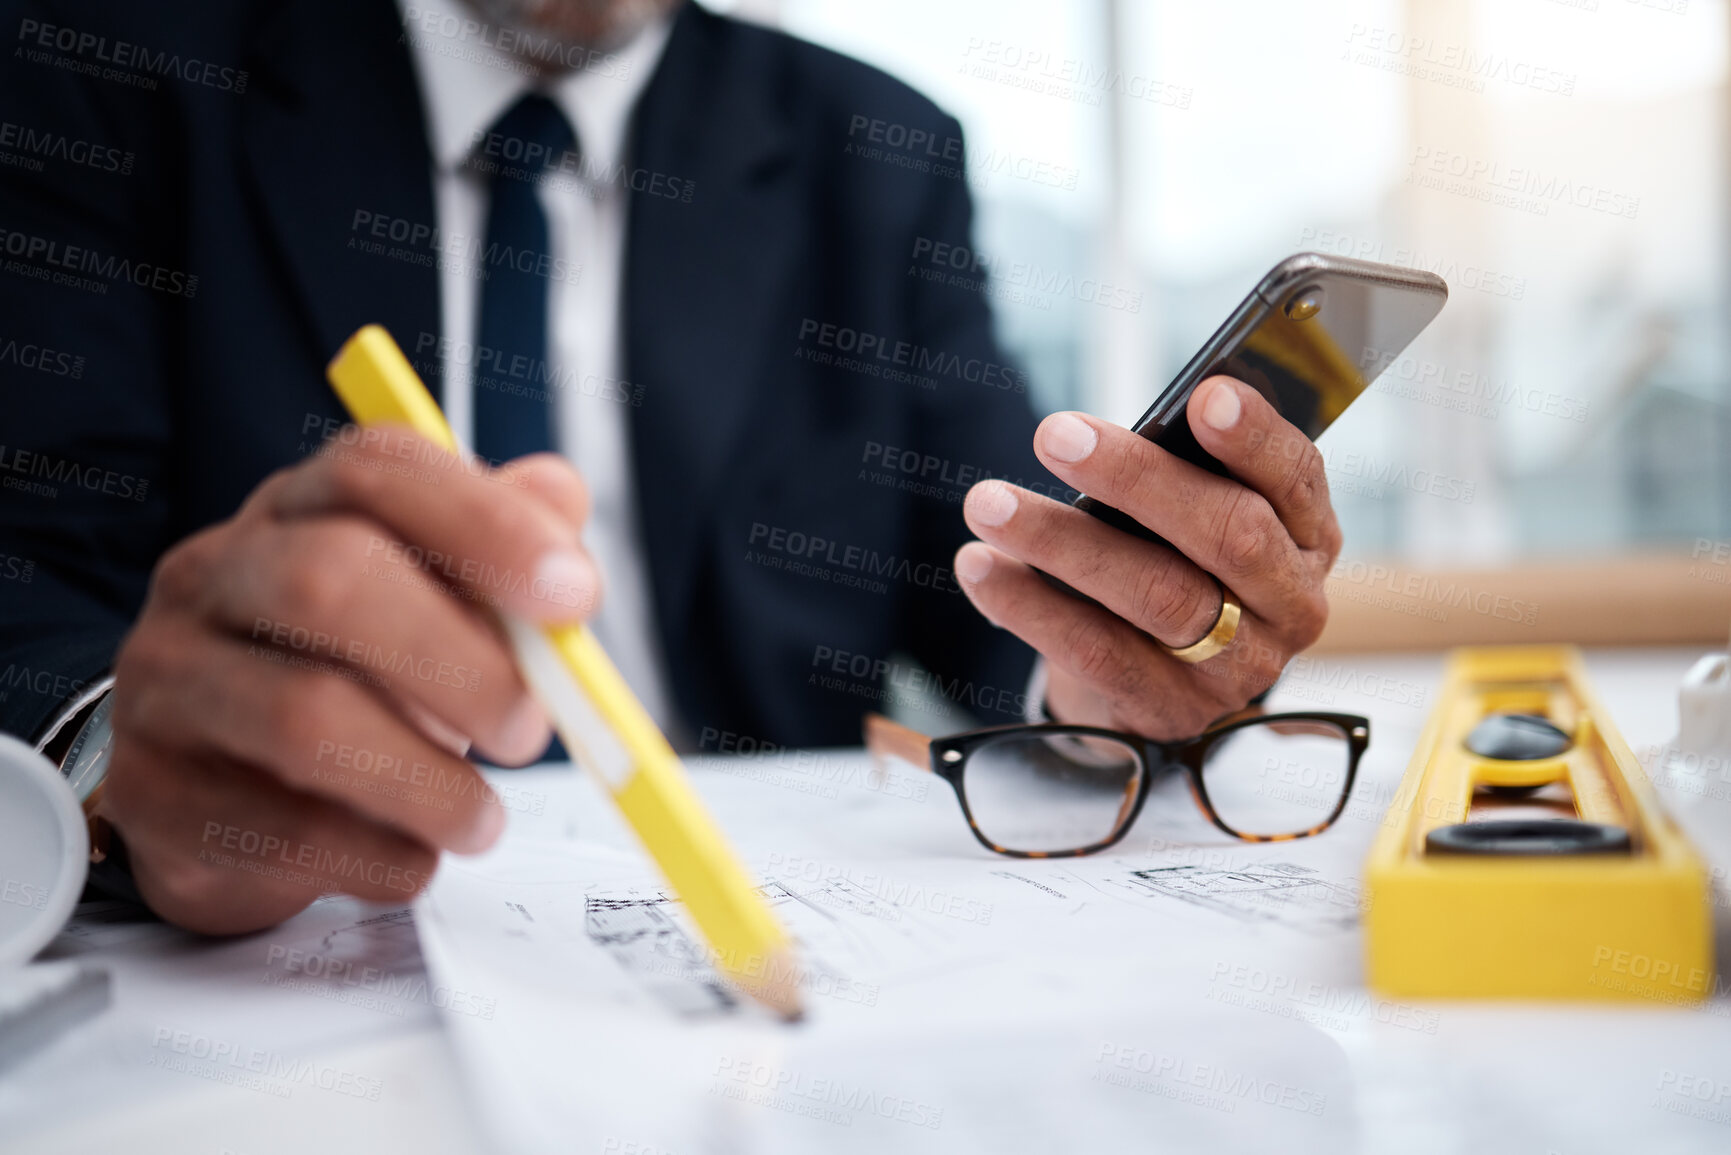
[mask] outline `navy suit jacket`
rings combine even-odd
[[[682,721],[711,748],[739,739],[800,744],[857,744],[861,712],[923,681],[988,721],[1016,717],[1032,653],[973,611],[950,574],[966,483],[981,476],[1039,478],[1025,379],[995,346],[979,281],[929,259],[938,244],[968,246],[971,221],[956,122],[907,87],[855,60],[686,5],[634,115],[623,305],[632,451],[661,649]],[[337,346],[363,322],[387,325],[437,388],[440,321],[436,249],[413,226],[433,226],[432,158],[404,29],[390,0],[7,3],[15,43],[0,78],[0,728],[28,737],[111,662],[161,555],[183,536],[231,515],[266,474],[304,458],[343,414],[322,373]],[[371,228],[387,217],[402,237],[380,246]]]

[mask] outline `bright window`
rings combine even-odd
[[[1428,267],[1451,282],[1451,302],[1435,326],[1323,440],[1350,554],[1402,556],[1422,565],[1490,566],[1536,555],[1582,555],[1679,546],[1731,536],[1731,448],[1725,216],[1727,18],[1725,0],[1245,0],[1203,4],[1178,0],[739,0],[730,7],[876,64],[912,83],[960,118],[967,132],[980,213],[977,242],[999,268],[1022,266],[1022,284],[1000,287],[995,305],[1004,342],[1030,369],[1045,407],[1081,406],[1121,422],[1134,418],[1246,290],[1280,257],[1305,248]]]

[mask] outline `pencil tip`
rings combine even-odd
[[[751,997],[768,1008],[785,1022],[793,1023],[804,1020],[805,1012],[799,993],[802,982],[802,973],[791,951],[785,948],[772,953],[762,975],[750,980],[736,975],[735,981]]]

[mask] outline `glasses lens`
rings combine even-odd
[[[1141,781],[1142,761],[1137,749],[1116,739],[1068,735],[1012,735],[973,749],[961,781],[968,810],[983,836],[1003,849],[1020,852],[1049,853],[1081,849],[1111,838],[1127,815]]]
[[[1267,836],[1291,835],[1312,832],[1330,820],[1346,791],[1351,749],[1345,728],[1329,722],[1273,720],[1235,730],[1211,746],[1203,765],[1203,784],[1209,800],[1222,822],[1240,834]]]

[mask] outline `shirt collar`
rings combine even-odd
[[[528,44],[532,51],[560,52],[574,68],[555,76],[544,90],[571,121],[583,155],[585,171],[610,171],[623,162],[631,111],[659,61],[673,21],[667,13],[634,32],[628,40],[609,50],[556,47],[551,40],[518,33],[483,20],[457,0],[397,0],[426,111],[433,158],[440,172],[457,170],[467,158],[474,144],[517,99],[536,86],[532,67],[509,49],[514,42]]]

